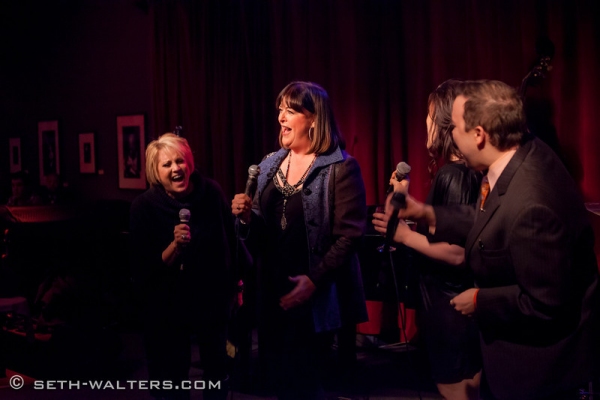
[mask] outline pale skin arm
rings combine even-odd
[[[176,259],[184,247],[191,241],[190,230],[189,226],[186,224],[179,224],[175,226],[173,234],[174,234],[174,240],[163,250],[162,255],[162,260],[166,265],[171,266],[175,263]]]
[[[403,218],[424,219],[429,225],[432,235],[435,231],[435,214],[432,207],[426,204],[418,202],[408,194],[409,180],[405,179],[401,181],[397,181],[395,171],[391,175],[389,183],[394,186],[394,191],[406,194],[406,208],[400,210],[399,215],[400,219],[394,237],[394,241],[405,245],[423,254],[428,257],[456,266],[464,264],[465,257],[465,253],[462,247],[443,242],[437,243],[430,243],[426,236],[414,231],[404,222]],[[384,235],[386,234],[388,221],[393,210],[390,204],[391,193],[386,200],[386,213],[373,213],[373,223],[376,230]]]
[[[428,257],[444,262],[451,265],[458,266],[463,264],[465,259],[465,252],[462,247],[443,242],[437,243],[430,243],[426,236],[414,231],[402,220],[400,220],[394,236],[394,241],[405,245]],[[376,230],[385,235],[389,216],[382,213],[373,213],[373,223]]]

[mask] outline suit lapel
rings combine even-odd
[[[465,246],[466,253],[468,258],[471,251],[482,231],[490,221],[497,210],[501,206],[502,198],[507,191],[509,185],[515,174],[531,150],[534,140],[529,140],[518,149],[501,174],[492,190],[487,197],[484,211],[476,210],[477,215],[473,226],[467,238]]]
[[[500,197],[496,186],[489,194],[486,200],[484,212],[477,208],[476,211],[476,216],[474,224],[468,235],[465,248],[468,255],[471,248],[480,234],[500,205]]]

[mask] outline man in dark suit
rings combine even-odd
[[[460,312],[474,317],[480,329],[484,373],[492,396],[501,400],[534,399],[577,399],[577,387],[583,387],[596,376],[596,366],[600,360],[597,331],[599,295],[597,262],[593,250],[593,233],[586,210],[574,182],[555,153],[540,140],[527,135],[522,103],[514,89],[499,81],[469,81],[463,85],[453,107],[453,139],[472,169],[487,171],[490,192],[482,205],[481,199],[475,208],[462,206],[433,208],[407,197],[407,209],[400,211],[401,218],[423,218],[428,221],[435,238],[442,241],[459,233],[466,235],[465,257],[467,266],[474,272],[476,288],[467,290],[451,300],[450,305]]]

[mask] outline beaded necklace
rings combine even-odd
[[[303,184],[307,175],[314,163],[317,157],[316,155],[304,173],[299,181],[294,185],[290,185],[287,179],[291,161],[292,153],[290,150],[289,154],[286,172],[284,176],[282,169],[279,167],[277,174],[273,179],[275,185],[278,190],[283,194],[284,198],[283,205],[281,222],[281,226],[282,230],[285,230],[287,226],[287,220],[285,216],[286,205],[288,198],[299,191],[299,187]],[[282,184],[281,185],[277,179],[277,175],[281,180]]]

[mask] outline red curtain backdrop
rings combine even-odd
[[[412,166],[411,194],[424,200],[430,181],[425,129],[426,103],[429,92],[446,79],[498,79],[517,87],[539,57],[540,38],[547,37],[554,44],[555,53],[551,61],[552,70],[534,86],[528,87],[526,102],[532,131],[553,146],[577,181],[586,201],[600,201],[600,142],[593,123],[600,106],[599,92],[600,48],[600,14],[591,0],[411,0],[258,0],[150,1],[150,12],[153,23],[154,132],[163,133],[180,124],[194,151],[199,170],[220,182],[227,196],[243,191],[248,167],[259,162],[265,154],[277,149],[278,126],[274,101],[279,91],[291,80],[309,80],[321,84],[330,94],[337,119],[347,142],[347,149],[360,163],[367,190],[367,200],[370,205],[383,202],[388,179],[398,162],[405,161]]]

